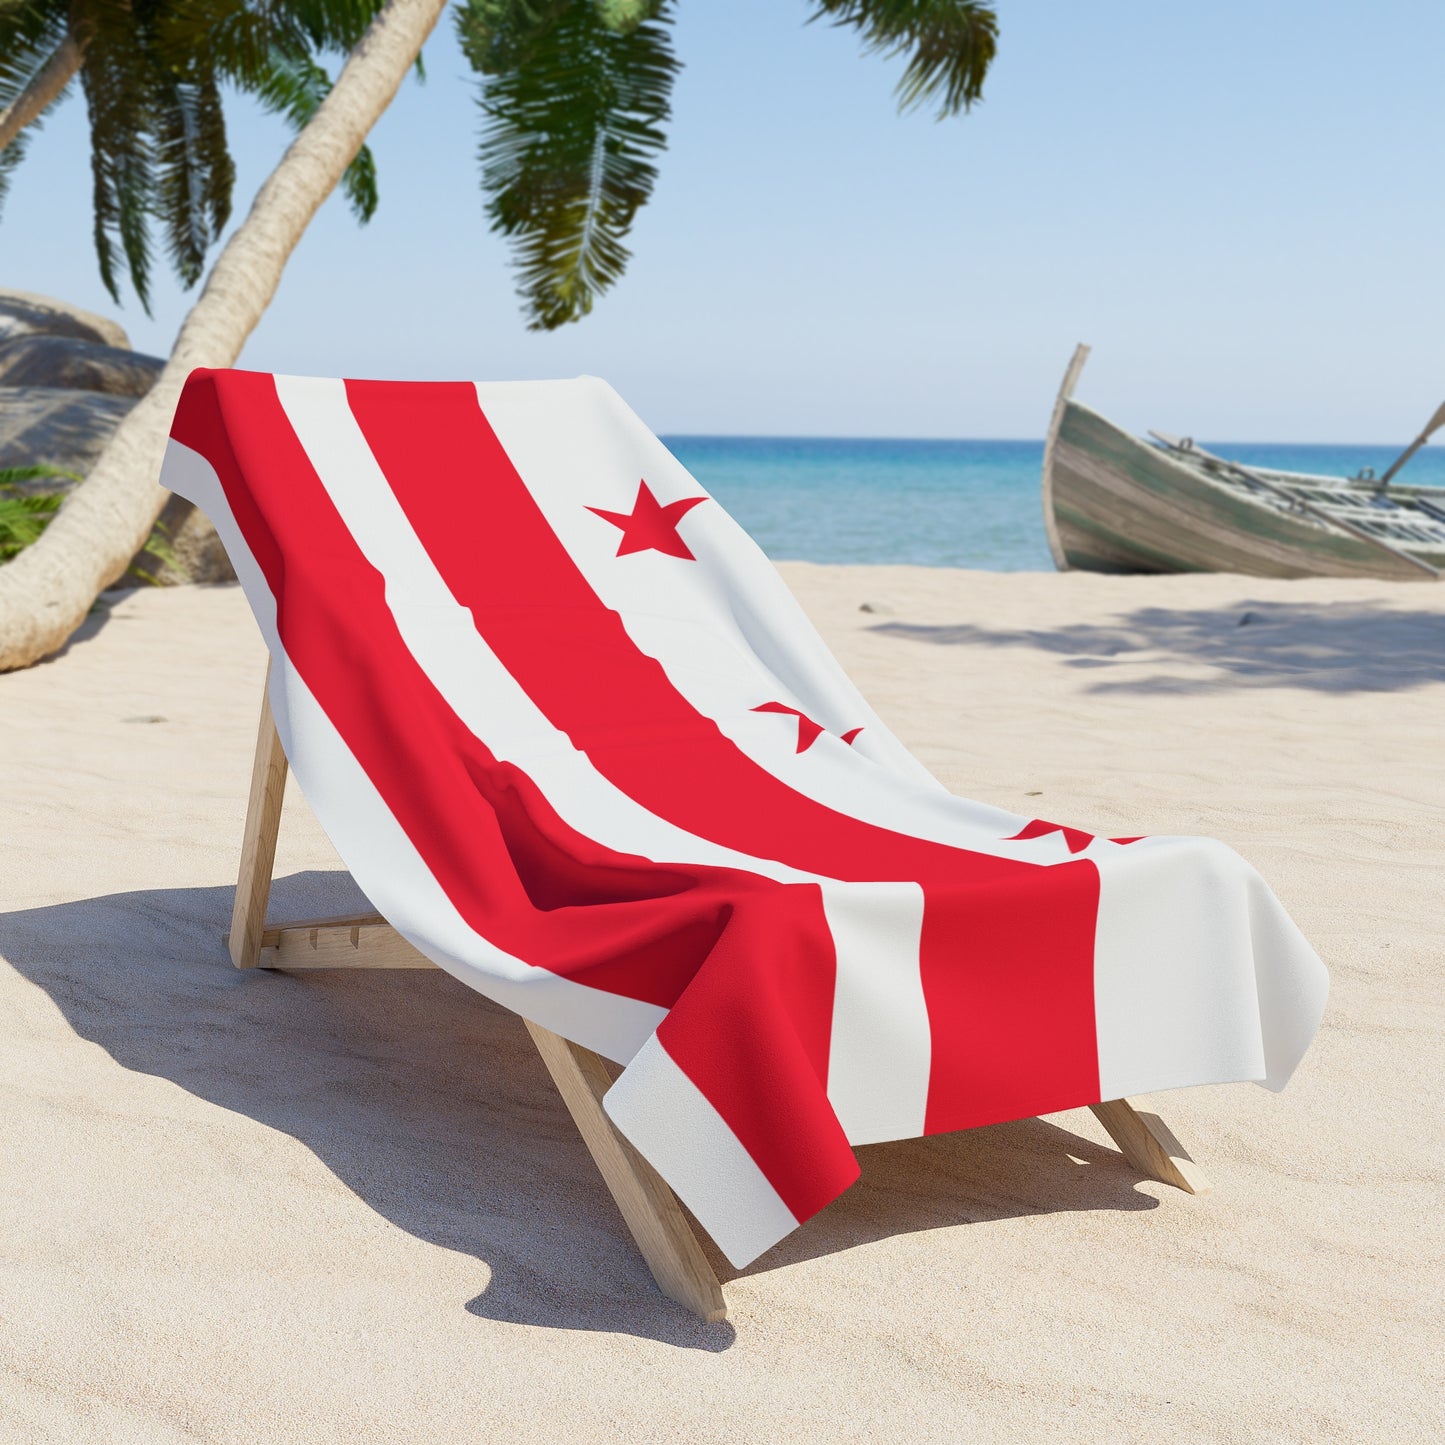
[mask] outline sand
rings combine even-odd
[[[236,588],[140,591],[113,603],[58,660],[0,680],[0,1435],[6,1442],[425,1442],[539,1440],[1424,1440],[1445,1435],[1441,1079],[1445,1053],[1445,587],[1201,577],[1123,579],[788,565],[786,574],[849,670],[904,739],[958,792],[1101,832],[1205,832],[1225,839],[1260,867],[1333,971],[1322,1035],[1282,1096],[1248,1085],[1180,1091],[1153,1100],[1216,1183],[1198,1199],[1137,1177],[1085,1111],[864,1150],[860,1185],[740,1276],[722,1266],[731,1319],[704,1326],[657,1294],[516,1019],[441,974],[239,975],[222,953],[264,653]],[[352,887],[294,789],[285,820],[272,916],[350,907]]]

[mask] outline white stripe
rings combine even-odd
[[[719,846],[658,818],[609,782],[536,707],[478,634],[470,612],[458,605],[414,532],[359,430],[339,382],[277,378],[278,390],[290,420],[362,552],[385,577],[388,601],[407,644],[462,721],[499,755],[523,767],[570,826],[611,848],[659,860],[743,868],[784,881],[817,881],[816,876]],[[992,849],[1041,862],[1088,856],[1098,864],[1103,882],[1097,968],[1101,1064],[1109,1087],[1166,1087],[1160,1080],[1261,1078],[1265,1072],[1252,958],[1228,980],[1210,963],[1248,936],[1248,919],[1237,913],[1232,928],[1191,925],[1193,936],[1211,941],[1196,950],[1180,943],[1177,962],[1151,972],[1147,955],[1157,937],[1189,935],[1168,920],[1218,917],[1216,876],[1231,868],[1236,899],[1248,869],[1234,854],[1207,840],[1151,840],[1123,847],[1099,839],[1085,855],[1070,855],[1060,833]],[[829,1064],[848,1137],[903,1137],[899,1120],[921,1116],[927,1079],[900,1055],[884,1063],[873,1041],[893,1037],[927,1060],[929,1031],[918,975],[917,934],[879,922],[869,946],[855,948],[841,938],[835,1006],[837,1052]],[[486,388],[510,397],[552,395],[557,413],[542,435],[568,438],[601,456],[612,434],[646,431],[609,415],[591,430],[560,393],[596,394],[594,383]],[[659,659],[671,673],[716,688],[717,659],[694,635]],[[820,739],[807,757],[831,744],[839,771],[918,801],[922,794],[884,769],[862,766],[837,739]],[[1262,973],[1321,969],[1306,945],[1258,961]],[[849,908],[838,884],[828,885],[829,919],[865,920],[868,908]],[[670,592],[649,602],[651,617],[667,605],[718,607],[718,599]],[[617,566],[614,541],[606,544],[605,578],[660,576],[631,569],[638,555]],[[1140,860],[1167,845],[1167,865],[1146,870],[1152,881],[1143,890],[1130,887]],[[539,482],[527,477],[545,510],[557,513],[555,473]],[[942,793],[922,799],[929,811],[973,806]],[[794,650],[828,654],[807,625]],[[754,723],[796,727],[788,718],[752,715]],[[743,637],[728,644],[728,657],[745,658]],[[683,565],[683,576],[706,579],[714,572]],[[768,766],[791,754],[773,741]],[[595,474],[579,459],[566,478]],[[735,597],[724,610],[729,617],[745,610]],[[891,1007],[878,1014],[885,979]],[[1154,1068],[1150,1049],[1165,1063]]]
[[[817,876],[715,844],[657,817],[598,772],[588,757],[544,715],[480,635],[471,611],[457,601],[414,531],[351,412],[342,382],[277,376],[277,391],[290,423],[362,555],[384,577],[386,600],[405,644],[460,721],[500,759],[523,768],[567,825],[604,846],[659,862],[689,863],[742,869],[787,882],[818,882]]]
[[[617,612],[634,643],[662,666],[673,686],[757,763],[803,795],[854,818],[917,837],[1043,866],[1088,858],[1102,877],[1096,949],[1098,1051],[1106,1095],[1188,1083],[1287,1077],[1314,1031],[1324,999],[1324,968],[1252,869],[1226,847],[1204,838],[1151,839],[1123,847],[1101,837],[1075,855],[1059,832],[1011,842],[1024,818],[948,795],[914,766],[850,684],[763,554],[715,503],[690,509],[679,528],[698,564],[652,552],[616,557],[617,530],[587,508],[629,512],[644,477],[662,504],[704,491],[604,382],[587,377],[567,384],[478,386],[482,409],[557,535],[605,606]],[[750,710],[769,699],[798,707],[832,732],[798,755],[792,719]],[[840,997],[839,1037],[851,1037],[854,1002]],[[844,1085],[848,1065],[840,1058],[839,1098],[864,1098],[867,1089]],[[866,729],[851,750],[836,735],[862,723]]]
[[[798,1222],[726,1122],[654,1037],[642,1048],[603,1100],[609,1117],[696,1216],[731,1264],[741,1269],[797,1227]]]
[[[932,1042],[919,965],[919,946],[924,906],[923,890],[916,883],[864,883],[824,888],[824,904],[838,956],[827,1087],[828,1096],[851,1144],[863,1144],[923,1135],[931,1067]]]
[[[590,505],[628,512],[644,475],[663,503],[701,490],[604,384],[586,382],[479,387],[485,412],[553,527],[605,604],[618,611],[639,649],[658,659],[682,694],[764,768],[824,805],[884,827],[965,848],[1044,864],[1070,858],[1058,834],[1011,844],[1022,818],[949,796],[913,761],[857,694],[765,559],[716,504],[692,509],[682,531],[703,565],[643,553],[617,562],[615,529],[585,510]],[[1157,840],[1122,849],[1101,840],[1087,851],[1104,877],[1096,976],[1105,1094],[1265,1074],[1277,1087],[1304,1050],[1323,1004],[1323,969],[1255,874],[1226,849],[1200,840]],[[386,577],[388,603],[409,646],[463,720],[501,757],[524,767],[571,826],[608,846],[647,857],[733,866],[792,882],[813,876],[722,848],[660,820],[611,785],[541,716],[477,635],[415,538],[352,419],[341,384],[276,379],[285,406],[362,551]],[[413,919],[405,898],[389,899],[398,850],[411,846],[290,667],[275,635],[274,606],[213,476],[190,479],[174,443],[165,480],[213,515],[277,658],[272,694],[302,786],[364,891],[413,943],[483,992],[612,1058],[628,1059],[652,1033],[662,1010],[575,985],[497,950],[464,925],[424,867],[401,888],[417,900]],[[917,938],[902,891],[868,901],[871,885],[825,884],[825,900],[840,959],[829,1089],[851,1138],[920,1133],[928,1072],[911,1069],[929,1039],[917,966]],[[738,1220],[713,1230],[736,1263],[754,1256],[794,1224],[741,1145],[654,1040],[646,1046],[663,1101],[639,1126],[672,1138],[679,1157],[661,1170],[677,1178],[710,1229],[715,1170],[709,1131],[721,1128],[745,1164],[725,1161],[723,1193],[742,1201]],[[830,730],[804,754],[792,752],[795,722],[750,710],[770,699],[796,706]],[[359,785],[385,817],[345,812]],[[866,729],[852,750],[837,735],[860,724]],[[1167,849],[1171,861],[1157,868],[1141,861]],[[1192,929],[1199,946],[1180,949],[1180,935]],[[622,1094],[644,1089],[645,1069]]]
[[[1327,972],[1253,869],[1226,846],[1204,839],[1148,839],[1127,847],[1109,870],[1103,870],[1096,936],[1095,991],[1096,1031],[1102,1098],[1109,1099],[1205,1082],[1262,1081],[1280,1088],[1298,1062],[1318,1026],[1327,994]]]
[[[278,394],[292,426],[362,554],[384,577],[388,603],[406,645],[462,722],[500,758],[521,765],[568,825],[609,848],[659,861],[704,864],[746,870],[784,882],[821,882],[839,959],[835,995],[834,1051],[829,1067],[864,1132],[856,1142],[906,1136],[921,1129],[930,1055],[918,957],[922,891],[912,883],[856,884],[835,882],[715,844],[657,817],[607,780],[541,712],[478,633],[472,614],[453,597],[393,493],[349,407],[343,383],[277,377]],[[891,1039],[910,1051],[907,1059],[881,1057],[881,1043]],[[839,1114],[852,1139],[849,1115]]]
[[[839,1119],[851,1139],[850,1115],[857,1118],[860,1143],[919,1132],[927,1087],[929,1046],[919,978],[917,917],[897,928],[898,912],[921,915],[921,891],[914,884],[853,884],[822,880],[718,847],[659,820],[603,779],[535,707],[476,632],[469,613],[455,603],[414,533],[361,436],[339,385],[278,378],[278,388],[289,419],[323,480],[360,550],[385,578],[388,600],[409,647],[463,721],[504,757],[517,758],[578,831],[630,853],[747,868],[778,878],[824,882],[825,910],[839,958],[829,1076],[844,1104]],[[278,724],[299,779],[322,823],[374,905],[418,948],[499,1001],[612,1058],[628,1060],[641,1040],[629,1029],[626,1040],[599,1038],[596,1020],[567,1017],[533,997],[500,996],[499,981],[476,977],[475,948],[449,934],[468,929],[430,875],[409,879],[393,860],[410,854],[417,870],[425,867],[292,668],[276,668],[288,695],[277,697]],[[274,623],[274,602],[225,506],[223,493],[204,459],[172,442],[165,482],[197,502],[218,524],[273,649],[283,658]],[[879,1042],[890,1036],[905,1044],[903,1059],[879,1057]],[[499,953],[504,973],[528,967]],[[189,467],[205,469],[210,485],[185,474]],[[308,728],[289,722],[299,712],[311,720]],[[663,1012],[652,1010],[648,1034]],[[315,739],[299,756],[303,738]]]
[[[517,959],[476,933],[456,910],[286,656],[277,631],[274,598],[235,521],[216,473],[203,457],[172,439],[167,445],[162,484],[201,507],[217,529],[273,655],[270,696],[279,733],[296,779],[314,813],[367,898],[410,943],[461,981],[519,1013],[614,1060],[625,1063],[655,1031],[665,1009],[588,987]]]
[[[478,384],[478,396],[488,420],[562,544],[604,604],[618,613],[635,646],[661,664],[674,687],[755,762],[805,796],[860,820],[922,838],[1002,856],[1047,863],[1063,860],[1048,839],[1006,843],[1026,819],[951,795],[901,745],[851,683],[766,557],[719,504],[711,503],[688,511],[679,529],[698,564],[650,551],[617,558],[618,529],[587,508],[630,512],[642,478],[663,503],[706,492],[605,383],[593,378],[543,384]],[[828,730],[805,753],[796,753],[796,721],[751,710],[767,700],[797,707]],[[850,747],[841,734],[861,725],[864,730]]]

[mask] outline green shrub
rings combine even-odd
[[[79,482],[84,479],[72,472],[45,464],[36,464],[22,467],[0,468],[0,564],[10,561],[21,551],[39,538],[64,501],[63,493],[29,493],[22,490],[20,483],[44,479],[56,479]],[[168,541],[164,527],[157,523],[142,550],[168,565],[176,565],[177,561]],[[156,583],[157,579],[133,566],[127,574],[149,583]]]

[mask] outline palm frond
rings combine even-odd
[[[650,198],[657,174],[653,160],[664,148],[671,86],[679,65],[670,48],[670,0],[634,6],[619,20],[619,7],[596,0],[466,0],[457,13],[464,53],[483,78],[480,103],[485,120],[480,150],[483,188],[493,229],[513,240],[521,294],[531,329],[552,329],[589,313],[596,299],[620,278],[631,254],[623,243],[639,209]]]
[[[158,519],[140,550],[140,555],[154,558],[166,568],[179,576],[183,574],[183,563],[173,547],[168,528]],[[134,561],[125,573],[143,585],[160,586],[165,584],[154,569],[147,567],[138,561]]]
[[[268,109],[285,117],[298,132],[307,124],[331,90],[332,82],[328,72],[306,52],[290,53],[277,48],[270,52],[265,67],[252,76],[250,88]],[[363,146],[343,174],[341,187],[358,221],[366,223],[374,214],[378,201],[375,161],[369,147]]]
[[[0,468],[0,492],[12,492],[17,490],[19,484],[30,481],[52,479],[78,482],[83,479],[78,473],[47,463],[35,463],[4,468]]]
[[[3,214],[4,202],[8,193],[11,175],[24,159],[29,137],[28,132],[23,132],[14,138],[4,150],[0,152],[0,214]],[[30,129],[37,128],[39,124],[37,120]]]
[[[28,0],[27,3],[0,5],[0,109],[7,107],[26,87],[64,40],[68,29],[67,5],[57,0]]]
[[[365,33],[384,0],[181,0],[168,6],[157,30],[158,48],[178,66],[203,53],[216,76],[257,97],[268,110],[284,117],[296,132],[308,123],[333,86],[330,75],[315,57],[319,51],[349,52]],[[370,220],[377,203],[376,165],[370,150],[364,147],[343,175],[342,189],[359,221]]]
[[[383,4],[385,0],[284,0],[284,5],[273,2],[274,9],[284,8],[292,19],[304,29],[315,50],[348,53],[362,38]]]
[[[45,464],[0,469],[0,563],[6,562],[38,538],[62,504],[64,496],[54,493],[28,493],[21,490],[18,483],[43,479],[65,479],[79,481],[79,476]]]
[[[66,494],[57,492],[26,492],[18,484],[30,481],[55,479],[79,483],[84,479],[78,474],[46,463],[0,469],[0,564],[7,562],[38,539],[66,501]],[[168,529],[158,520],[140,550],[178,573],[181,569],[181,563],[171,544]],[[158,583],[159,579],[142,566],[132,565],[127,572],[143,583]]]
[[[900,108],[905,110],[936,100],[939,120],[964,112],[981,99],[983,84],[997,49],[998,19],[991,0],[814,0],[817,7],[810,20],[830,19],[834,25],[855,27],[862,36],[866,50],[891,56],[906,54],[909,60],[897,88]]]
[[[616,31],[625,32],[648,20],[656,18],[661,7],[658,0],[595,0],[600,19],[605,26]]]
[[[26,0],[20,11],[53,8],[72,18],[85,55],[81,73],[90,118],[95,247],[102,279],[117,302],[122,269],[148,313],[152,218],[159,222],[171,264],[184,286],[193,285],[203,273],[206,257],[229,219],[235,174],[227,143],[220,87],[224,82],[255,95],[299,131],[331,90],[331,78],[314,56],[319,49],[349,50],[362,37],[384,0],[89,0],[69,7],[60,0]],[[376,169],[371,153],[364,148],[348,168],[341,185],[359,219],[369,220],[377,205]],[[18,156],[0,157],[0,182]],[[0,1],[0,38],[11,8]]]
[[[455,11],[455,20],[464,53],[474,69],[483,76],[499,76],[522,68],[533,52],[572,4],[574,0],[465,0]]]
[[[7,562],[39,538],[59,507],[61,498],[48,495],[36,495],[10,496],[0,496],[0,563]]]
[[[19,3],[0,6],[0,113],[21,96],[66,38],[68,23],[65,5],[56,0],[49,3]],[[0,210],[8,191],[10,176],[23,159],[30,136],[42,123],[37,119],[0,152]]]
[[[77,38],[84,48],[80,76],[86,99],[90,125],[94,243],[102,281],[119,304],[118,263],[122,255],[136,295],[149,315],[150,236],[149,215],[155,182],[151,130],[153,122],[153,67],[143,45],[136,40],[137,16],[125,0],[93,0],[78,17]]]
[[[189,289],[203,274],[207,252],[223,231],[230,214],[235,168],[229,153],[219,91],[214,74],[203,71],[194,81],[157,74],[153,87],[155,178],[154,206],[165,233],[171,263],[183,285]]]

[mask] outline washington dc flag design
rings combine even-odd
[[[312,808],[370,902],[413,946],[476,990],[625,1066],[604,1104],[612,1120],[689,1206],[735,1266],[746,1264],[846,1189],[859,1174],[852,1145],[950,1131],[1185,1085],[1251,1080],[1281,1088],[1303,1055],[1325,1006],[1326,972],[1258,874],[1223,844],[1193,837],[1110,837],[957,799],[910,756],[849,682],[762,553],[604,382],[377,384],[198,370],[179,403],[161,480],[211,516],[272,650],[271,701],[291,767]]]

